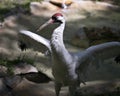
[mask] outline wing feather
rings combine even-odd
[[[38,42],[43,43],[41,44],[45,45],[51,52],[50,41],[41,36],[36,34],[33,32],[26,30],[20,30],[20,34],[21,33],[30,37]]]
[[[120,42],[109,42],[107,43],[100,44],[98,45],[92,46],[86,49],[84,52],[80,53],[77,54],[77,62],[76,69],[77,71],[81,71],[83,70],[91,63],[96,65],[100,63],[101,62],[102,62],[107,59],[116,57],[116,56],[120,55]]]
[[[107,42],[109,43],[105,43],[90,47],[87,49],[86,48],[86,52],[90,54],[96,58],[101,58],[102,60],[112,58],[120,54],[120,42]]]

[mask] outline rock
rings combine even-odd
[[[16,64],[13,69],[13,71],[15,75],[18,74],[22,74],[34,72],[38,72],[38,70],[36,69],[37,68],[29,64],[23,63],[18,63],[20,64]]]
[[[11,26],[15,26],[13,22],[11,21],[14,21],[14,17],[12,18],[11,16],[8,20],[8,18],[4,20],[6,21],[3,22],[3,27],[4,28],[0,29],[0,53],[1,59],[10,58],[8,59],[14,58],[15,55],[15,59],[20,51],[20,49],[18,45],[18,37],[17,32],[14,31],[10,29],[7,29],[8,25],[10,27]]]
[[[32,14],[39,16],[46,12],[46,11],[50,11],[46,13],[49,13],[46,15],[50,16],[49,15],[51,11],[55,11],[58,10],[58,7],[57,7],[53,5],[48,2],[41,2],[43,3],[37,2],[31,2],[30,5],[30,10]]]
[[[14,96],[13,90],[19,83],[20,85],[20,83],[22,79],[20,76],[10,76],[8,77],[0,78],[0,96]]]
[[[20,6],[22,5],[16,5],[16,6],[10,9],[9,12],[8,12],[4,14],[4,18],[6,18],[12,16],[17,16],[21,14],[27,14],[28,13],[27,10],[26,10],[22,7]]]
[[[16,17],[14,16],[9,16],[5,18],[3,23],[5,27],[13,28],[17,26],[16,23]]]
[[[120,41],[120,35],[119,30],[116,30],[112,28],[106,27],[105,26],[100,28],[96,27],[86,28],[87,27],[80,28],[74,35],[71,41],[72,44],[79,47],[88,47],[88,46],[97,44],[106,42],[111,41]]]
[[[23,79],[19,76],[15,75],[16,76],[8,76],[4,77],[4,80],[3,78],[4,82],[3,80],[4,83],[6,86],[12,89],[16,87],[22,80]]]
[[[54,5],[60,8],[65,8],[65,9],[73,3],[73,0],[50,0],[49,2]]]
[[[63,3],[65,1],[65,4],[69,4],[73,2],[74,0],[50,0],[50,2]]]
[[[0,78],[6,76],[7,74],[7,67],[0,65]]]
[[[0,78],[0,94],[5,94],[7,89],[4,83],[3,82],[3,78]]]
[[[119,6],[114,5],[104,2],[98,2],[100,1],[95,2],[88,0],[80,0],[75,2],[74,2],[71,7],[74,8],[78,8],[83,9],[87,11],[88,9],[89,11],[96,10],[104,10],[108,8],[115,9],[119,8]]]
[[[86,82],[86,85],[81,85],[81,88],[77,90],[77,94],[78,92],[77,96],[110,96],[108,95],[113,96],[119,96],[120,94],[120,83],[119,78],[118,80],[102,81],[96,81]],[[13,93],[17,95],[18,96],[55,96],[55,94],[54,83],[52,82],[48,83],[40,84],[33,83],[25,79],[23,79],[21,83],[16,86],[16,88],[14,88]],[[60,96],[68,96],[68,89],[65,87],[63,87],[60,93]],[[114,95],[115,94],[117,95]]]
[[[103,80],[99,81],[96,81],[86,82],[86,84],[84,87],[83,85],[81,89],[80,87],[80,90],[77,92],[80,94],[82,94],[82,96],[90,96],[88,95],[93,96],[110,96],[108,95],[113,96],[119,96],[120,94],[120,88],[119,90],[120,86],[120,80],[118,79],[114,80],[112,80],[106,81],[108,80],[103,81],[105,80],[101,81]],[[115,94],[117,95],[114,95]]]
[[[0,78],[0,96],[14,96],[14,95],[16,96],[14,92],[12,91],[15,90],[17,86],[20,86],[18,85],[22,82],[23,78],[29,79],[28,80],[33,82],[36,83],[47,83],[52,80],[44,74],[40,72],[36,73],[34,73],[38,71],[32,66],[31,68],[31,65],[23,64],[25,65],[19,64],[21,65],[17,66],[17,71],[15,70],[16,73],[14,73],[18,75],[13,75],[9,76],[11,75],[7,75],[1,74],[3,75],[5,75]],[[5,71],[5,73],[7,69],[2,66],[0,67],[2,67],[0,71]],[[25,70],[26,68],[26,72]],[[29,73],[26,73],[27,72]]]
[[[3,22],[0,22],[0,29],[4,28],[3,27]]]
[[[52,80],[50,79],[52,78],[50,78],[45,74],[41,72],[35,73],[37,72],[33,72],[29,73],[19,75],[22,76],[26,78],[28,80],[35,83],[47,83]]]
[[[75,34],[72,38],[71,41],[72,44],[79,47],[85,48],[89,46],[89,40],[87,36],[85,31],[86,27],[81,27]]]
[[[106,27],[105,26],[101,28],[88,28],[88,30],[86,30],[86,33],[88,38],[90,42],[89,41],[90,45],[93,45],[106,42],[110,41],[108,42],[113,41],[120,41],[120,37],[119,30],[115,30],[114,28]]]
[[[55,96],[54,87],[54,83],[53,82],[40,84],[37,84],[29,81],[24,78],[22,81],[13,91],[17,96]],[[62,90],[61,96],[67,96],[67,91],[66,90]]]

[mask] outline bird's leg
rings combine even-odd
[[[84,82],[83,78],[81,78],[80,74],[78,74],[78,78],[79,86],[81,82],[82,83],[85,85],[86,85],[85,80]]]
[[[83,77],[83,74],[85,77],[85,73],[81,74],[83,73],[80,74],[78,71],[77,73],[78,77],[78,81],[79,87],[82,82],[85,86],[86,85],[85,81]]]
[[[80,82],[77,80],[76,80],[72,82],[71,83],[69,86],[69,95],[72,96],[78,96],[77,93],[78,88],[80,88]]]
[[[55,88],[56,96],[60,96],[59,95],[62,85],[61,83],[55,82]]]
[[[75,85],[70,85],[69,88],[69,95],[72,96],[76,96],[76,94],[77,86]]]

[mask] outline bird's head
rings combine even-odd
[[[53,15],[51,19],[52,19],[53,23],[63,23],[64,18],[62,14],[61,13],[57,13]]]
[[[40,26],[38,30],[36,31],[39,31],[43,29],[45,27],[50,24],[57,23],[59,23],[60,24],[64,22],[64,18],[62,14],[61,13],[57,13],[53,15],[50,19],[50,20],[47,21],[47,22]]]

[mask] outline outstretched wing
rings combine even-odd
[[[80,69],[81,71],[85,69],[90,63],[95,64],[95,65],[98,64],[106,59],[113,58],[119,55],[120,55],[120,42],[107,42],[109,43],[105,43],[94,46],[92,46],[86,49],[84,52],[80,53],[77,54],[77,60],[78,58],[77,62],[78,60],[77,64],[76,69],[77,70],[79,71]]]
[[[34,33],[30,31],[24,30],[20,30],[20,33],[24,34],[39,42],[46,46],[49,50],[49,52],[50,50],[51,52],[50,41],[41,36]]]

